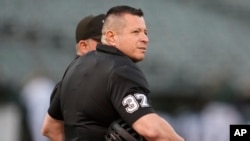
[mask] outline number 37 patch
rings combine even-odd
[[[149,107],[148,100],[147,102],[147,98],[144,94],[138,93],[133,94],[135,95],[129,95],[125,97],[122,101],[122,105],[125,106],[126,106],[126,110],[128,113],[132,113],[139,109],[141,107]]]

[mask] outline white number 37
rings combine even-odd
[[[137,110],[138,110],[140,106],[143,107],[149,107],[148,100],[147,102],[147,98],[144,94],[136,93],[133,95],[129,95],[124,98],[122,102],[123,107],[124,106],[128,106],[126,107],[126,111],[129,113],[132,113]],[[137,102],[139,101],[140,103]]]

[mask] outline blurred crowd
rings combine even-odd
[[[207,1],[195,0],[182,1],[166,0],[157,2],[153,1],[131,1],[126,3],[144,9],[149,28],[150,45],[145,63],[140,64],[148,79],[152,90],[152,102],[156,108],[187,141],[229,141],[229,124],[250,124],[250,78],[248,74],[250,69],[249,56],[250,20],[249,16],[250,2],[245,0],[232,1],[214,0]],[[112,5],[122,4],[126,2],[108,0],[104,2],[87,1],[81,3],[64,0],[46,1],[38,1],[27,0],[23,1],[0,1],[0,72],[1,76],[0,81],[0,141],[48,141],[40,132],[41,125],[48,107],[50,94],[56,82],[59,81],[67,64],[74,58],[70,55],[75,51],[73,41],[73,30],[77,21],[90,12],[101,13]],[[35,70],[42,70],[45,72],[39,72]]]
[[[184,137],[188,141],[209,141],[213,140],[218,141],[229,141],[229,126],[232,124],[248,124],[250,114],[248,110],[249,104],[248,100],[232,96],[229,98],[224,97],[235,92],[227,90],[220,93],[221,96],[211,97],[205,97],[197,94],[196,98],[192,96],[173,97],[165,95],[164,97],[155,97],[154,92],[152,101],[159,113],[167,120],[171,123],[178,133]],[[14,87],[11,84],[5,85],[1,82],[0,89],[1,94],[0,103],[0,121],[1,125],[0,130],[1,135],[0,139],[6,141],[47,141],[47,139],[41,135],[40,131],[44,117],[48,107],[50,94],[55,84],[55,82],[46,75],[42,74],[36,74],[25,81],[22,86]],[[177,92],[172,91],[173,95]],[[180,86],[179,89],[183,89]],[[203,92],[200,89],[199,92]],[[169,90],[168,93],[172,93]]]

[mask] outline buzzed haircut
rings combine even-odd
[[[115,15],[119,16],[124,14],[128,14],[135,15],[141,17],[144,15],[143,11],[141,9],[137,9],[126,5],[121,5],[113,7],[107,11],[106,16],[107,17],[110,15]]]
[[[135,15],[133,16],[143,17],[144,15],[143,11],[141,9],[137,9],[126,5],[118,5],[120,6],[115,6],[111,8],[107,11],[102,30],[102,34],[104,35],[104,33],[108,30],[113,30],[117,32],[121,32],[122,31],[125,24],[123,16],[126,14]],[[105,35],[104,37],[103,35],[101,41],[103,44],[107,44]]]

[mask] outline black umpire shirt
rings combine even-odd
[[[96,51],[90,52],[83,56],[78,58],[70,67],[67,71],[60,85],[59,92],[55,97],[48,111],[51,116],[57,119],[64,119],[65,141],[104,141],[104,135],[111,122],[121,117],[130,125],[131,125],[138,119],[144,115],[154,112],[148,99],[149,87],[144,75],[135,63],[121,52],[117,48],[98,44]],[[54,101],[58,101],[60,109],[56,105]],[[58,113],[63,114],[58,116]]]
[[[59,96],[61,84],[62,81],[59,81],[55,86],[51,94],[50,99],[50,106],[48,110],[49,115],[55,119],[59,120],[63,120],[63,117],[62,112],[60,108],[60,103]],[[70,64],[67,68],[62,78],[63,79],[68,70],[76,61],[80,56],[78,54],[76,57]]]

